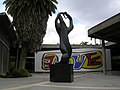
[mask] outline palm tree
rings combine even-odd
[[[27,51],[31,51],[33,52],[39,49],[40,46],[43,41],[43,37],[45,36],[46,32],[47,22],[50,14],[51,17],[53,12],[54,13],[56,12],[54,11],[58,8],[54,5],[59,3],[55,0],[5,0],[4,2],[6,9],[7,13],[11,15],[13,18],[13,24],[16,30],[18,37],[18,41],[22,46],[20,58],[19,63],[19,68],[23,68],[25,67],[25,63],[26,55]]]

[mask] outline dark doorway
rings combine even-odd
[[[112,70],[116,70],[120,71],[120,47],[115,47],[111,49],[112,62]]]
[[[34,72],[35,62],[35,60],[34,53],[28,53],[26,58],[26,62],[25,67],[29,72]]]

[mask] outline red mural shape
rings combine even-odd
[[[97,53],[98,52],[96,52],[92,53],[86,54],[86,58],[88,59],[88,66],[101,65],[101,61],[97,61],[102,57],[96,55]],[[91,56],[95,55],[97,56],[93,57]]]
[[[57,59],[55,54],[44,54],[42,60],[42,69],[47,70],[51,69],[50,68],[50,65],[53,64],[54,60],[56,60]]]

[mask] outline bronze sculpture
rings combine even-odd
[[[58,13],[58,14],[55,20],[55,24],[56,30],[60,38],[60,50],[62,54],[61,60],[60,63],[63,64],[68,64],[69,60],[71,56],[72,50],[69,40],[68,35],[70,33],[74,26],[73,25],[73,21],[71,16],[66,12],[62,12]],[[65,19],[68,18],[69,20],[69,27],[66,26],[66,24],[63,19],[63,15]]]
[[[60,38],[60,50],[62,54],[61,61],[59,63],[53,64],[50,66],[50,81],[55,82],[72,82],[74,81],[73,70],[73,64],[69,64],[69,60],[71,56],[72,50],[69,40],[68,35],[71,31],[73,28],[73,22],[71,16],[66,12],[62,12],[58,13],[58,14],[55,20],[55,24],[56,30]],[[64,20],[67,19],[69,20],[69,26],[67,26]]]

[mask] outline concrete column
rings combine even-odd
[[[16,68],[18,68],[18,64],[19,58],[19,48],[17,48],[17,53],[16,64]]]
[[[103,57],[103,74],[106,75],[107,75],[107,71],[106,60],[106,56],[105,43],[103,39],[102,41],[102,45]]]
[[[3,72],[4,66],[3,60],[4,56],[4,46],[2,46],[2,52],[1,50],[2,55],[1,62],[1,74],[4,74],[4,70]]]
[[[94,38],[95,44],[96,46],[97,42],[96,44],[96,38]]]

